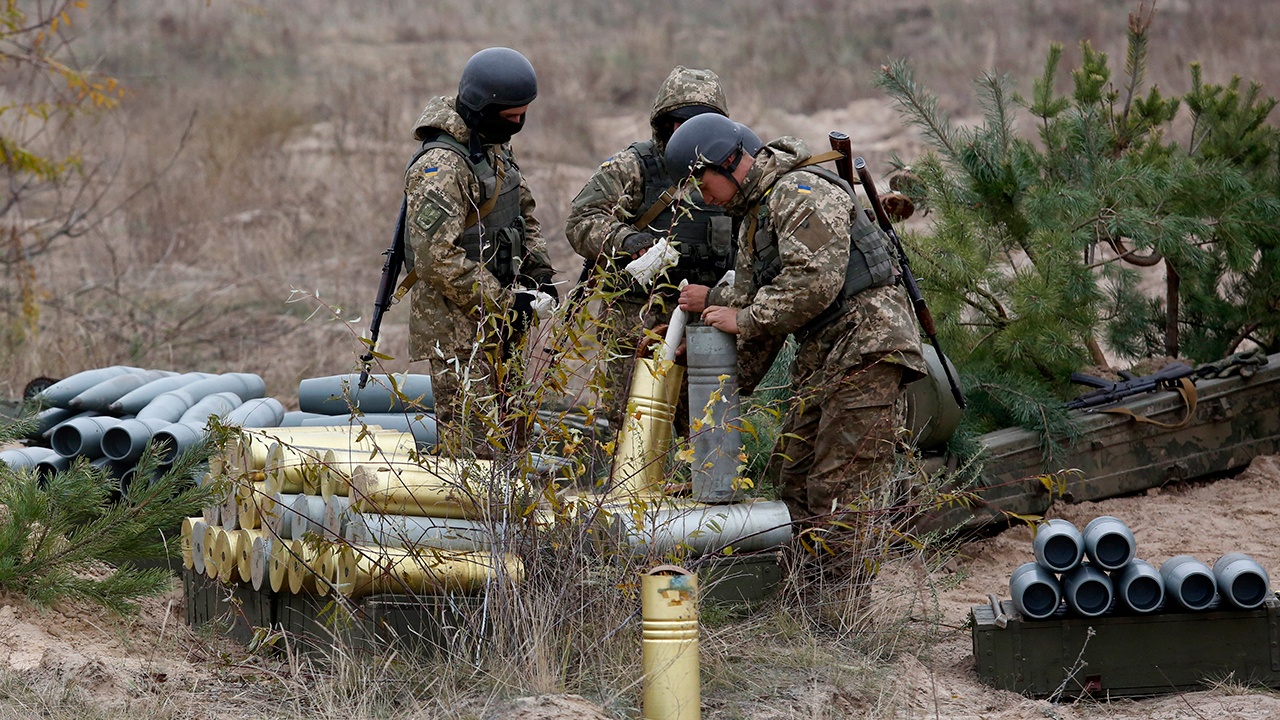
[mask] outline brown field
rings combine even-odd
[[[970,84],[985,68],[1014,74],[1027,93],[1051,41],[1063,42],[1071,65],[1084,38],[1111,55],[1113,71],[1123,67],[1125,18],[1137,5],[1115,0],[921,0],[701,2],[618,0],[264,2],[177,0],[105,0],[72,17],[77,60],[121,79],[126,91],[120,109],[58,129],[49,142],[85,148],[86,166],[101,169],[90,184],[104,197],[78,237],[62,239],[24,265],[6,265],[0,296],[0,394],[15,398],[30,379],[120,363],[190,372],[259,372],[270,394],[295,407],[298,380],[353,370],[401,194],[403,166],[413,149],[409,128],[430,95],[453,94],[464,60],[487,45],[509,45],[527,54],[539,72],[541,94],[514,145],[531,182],[560,279],[572,283],[580,264],[562,235],[567,205],[598,162],[648,133],[647,116],[657,86],[675,64],[716,69],[726,86],[732,114],[766,138],[795,134],[816,145],[833,129],[846,131],[873,168],[885,168],[893,155],[908,160],[923,147],[871,82],[882,62],[905,56],[956,118],[977,115]],[[0,719],[36,717],[525,717],[639,717],[636,658],[617,659],[593,686],[566,688],[556,663],[472,687],[445,686],[421,705],[372,702],[363,683],[392,682],[381,669],[341,663],[338,671],[249,654],[242,648],[183,627],[174,598],[149,603],[140,619],[120,623],[79,607],[43,614],[0,594]],[[873,640],[825,637],[786,620],[788,609],[710,626],[703,634],[704,715],[715,718],[1141,718],[1280,718],[1280,696],[1228,678],[1206,692],[1139,701],[1050,704],[984,688],[974,677],[965,619],[968,606],[1007,589],[1008,573],[1031,553],[1024,529],[965,546],[946,567],[902,570],[890,636]],[[1188,63],[1202,62],[1208,82],[1280,77],[1280,43],[1273,4],[1264,0],[1171,0],[1160,4],[1152,34],[1150,80],[1175,95],[1189,88]],[[1063,511],[1073,521],[1109,512],[1146,525],[1155,557],[1244,549],[1275,568],[1274,515],[1239,501],[1249,496],[1266,506],[1279,469],[1270,461],[1232,481]],[[383,352],[403,356],[407,340],[407,307],[391,311],[382,327]],[[52,211],[49,199],[38,195],[19,211],[21,223]],[[553,695],[538,708],[514,698]],[[1186,537],[1157,532],[1170,526],[1188,528]]]

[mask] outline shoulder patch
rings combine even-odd
[[[615,156],[611,156],[601,163],[599,167],[600,169],[604,169],[608,167],[614,162]]]
[[[808,211],[793,225],[793,236],[808,249],[812,252],[816,252],[832,241],[833,236],[823,222],[812,222],[812,212]]]
[[[412,218],[413,223],[423,234],[432,235],[450,215],[441,201],[429,193],[424,199],[422,204]]]

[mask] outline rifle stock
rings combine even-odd
[[[901,270],[903,283],[920,326],[938,353],[953,396],[959,408],[964,409],[966,405],[963,393],[940,345],[932,315],[921,293],[902,244],[881,202],[873,180],[863,158],[852,158],[851,140],[845,133],[832,131],[829,136],[831,147],[844,156],[836,161],[837,170],[841,177],[852,186],[859,183],[867,197],[877,223],[891,241],[897,256]]]
[[[366,386],[370,372],[370,366],[373,361],[382,320],[385,313],[397,301],[396,294],[397,285],[405,262],[404,236],[407,208],[407,197],[402,202],[398,217],[394,237],[390,246],[383,254],[385,258],[378,290],[375,298],[368,339],[368,350],[361,358],[362,367],[357,387],[362,389]]]

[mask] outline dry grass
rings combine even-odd
[[[451,92],[464,57],[487,44],[508,44],[526,51],[539,70],[543,92],[517,145],[531,175],[562,280],[574,277],[577,263],[561,232],[567,205],[596,162],[641,134],[654,88],[676,62],[719,70],[736,114],[768,135],[792,132],[787,116],[848,108],[856,98],[873,97],[869,77],[889,57],[909,56],[954,113],[972,112],[969,82],[986,66],[1032,78],[1051,39],[1072,46],[1083,37],[1118,56],[1130,4],[1111,0],[1060,3],[1001,0],[871,3],[748,2],[725,8],[665,2],[409,2],[405,0],[316,9],[297,0],[261,5],[167,2],[93,5],[78,51],[122,79],[128,90],[123,107],[110,118],[76,127],[99,159],[118,171],[108,183],[114,209],[87,234],[34,261],[39,314],[35,332],[23,331],[17,296],[6,290],[3,391],[12,397],[28,379],[120,362],[182,370],[251,370],[266,375],[270,392],[288,400],[301,377],[349,370],[359,350],[355,330],[313,301],[286,304],[292,290],[314,295],[360,327],[369,305],[396,208],[408,127],[429,95]],[[1154,27],[1151,78],[1174,93],[1186,89],[1186,63],[1203,61],[1208,81],[1222,81],[1233,73],[1264,79],[1275,74],[1280,40],[1266,35],[1259,0],[1230,0],[1205,5],[1165,2]],[[404,337],[404,314],[393,312],[387,321],[387,347],[394,353]]]

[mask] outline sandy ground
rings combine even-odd
[[[1007,597],[1008,578],[1015,567],[1032,559],[1031,530],[1018,526],[963,547],[960,556],[940,572],[959,574],[939,599],[945,631],[920,661],[913,657],[898,660],[890,673],[892,691],[898,695],[896,717],[1004,720],[1041,717],[1068,720],[1091,718],[1227,718],[1256,719],[1280,717],[1280,694],[1228,682],[1210,690],[1138,700],[1046,702],[987,687],[975,675],[970,632],[965,626],[972,605],[984,603],[989,592]],[[125,622],[84,607],[66,607],[41,612],[15,598],[0,596],[0,670],[31,683],[55,683],[75,686],[105,707],[123,705],[144,693],[217,685],[244,655],[238,647],[191,631],[182,624],[180,592],[148,602],[139,616]],[[1098,515],[1111,515],[1126,521],[1137,539],[1139,556],[1155,564],[1175,555],[1188,554],[1210,563],[1229,551],[1246,551],[1274,574],[1280,566],[1280,548],[1274,539],[1278,513],[1273,500],[1280,477],[1280,457],[1261,457],[1236,478],[1169,486],[1138,496],[1054,508],[1051,514],[1082,526]],[[535,720],[608,717],[600,708],[577,696],[554,695],[520,699],[488,710],[486,717]],[[804,706],[813,708],[812,717],[835,717],[837,689],[807,686],[736,716],[753,718],[804,717]],[[779,703],[792,706],[783,713]]]

